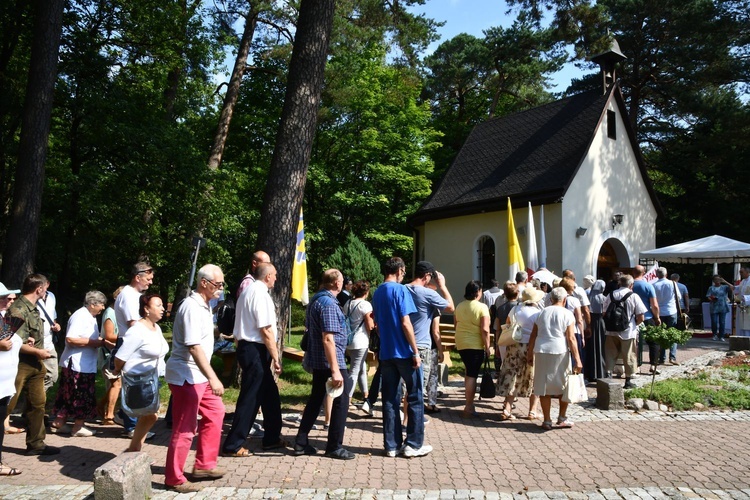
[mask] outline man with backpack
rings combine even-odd
[[[637,368],[637,358],[636,351],[637,347],[638,325],[643,322],[646,308],[639,296],[632,291],[634,281],[632,275],[624,274],[618,280],[619,288],[605,298],[603,305],[606,334],[605,345],[605,369],[608,375],[613,371],[617,358],[622,356],[626,376],[624,388],[629,389],[636,387],[631,379]]]

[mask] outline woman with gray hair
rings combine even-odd
[[[556,287],[550,293],[551,306],[547,307],[537,316],[532,331],[527,352],[527,362],[534,367],[534,386],[533,393],[539,397],[544,417],[542,427],[545,431],[552,429],[551,410],[551,397],[560,398],[564,391],[568,375],[571,371],[571,354],[575,364],[572,369],[572,373],[580,373],[582,368],[575,335],[575,317],[572,312],[566,309],[565,304],[568,293],[563,287]],[[574,425],[567,420],[567,404],[561,398],[557,426],[561,428],[569,428]]]
[[[65,433],[70,432],[73,437],[89,437],[96,433],[84,426],[85,420],[96,416],[95,383],[97,368],[97,349],[102,346],[114,347],[113,343],[100,338],[96,317],[105,309],[107,301],[105,294],[98,291],[91,291],[86,294],[83,307],[72,314],[68,322],[64,350],[59,363],[62,370],[57,396],[52,413],[57,416],[51,425],[51,432]],[[69,418],[75,420],[72,430],[66,423]]]

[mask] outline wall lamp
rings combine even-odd
[[[576,237],[581,237],[585,235],[587,231],[587,228],[582,227],[578,227],[576,231]]]
[[[614,229],[617,225],[622,224],[623,220],[623,215],[621,214],[614,214],[612,218],[612,229]]]

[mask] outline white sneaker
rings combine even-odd
[[[392,450],[386,451],[386,456],[389,457],[395,457],[404,453],[404,448],[405,450],[406,445],[402,445],[401,447],[395,450]]]
[[[370,404],[369,401],[365,400],[361,407],[362,411],[370,416],[373,416],[373,412]]]
[[[426,425],[430,423],[430,419],[429,418],[425,416],[423,420],[425,426]]]
[[[72,434],[72,437],[90,437],[95,435],[97,431],[94,431],[85,427],[81,427],[78,431]]]
[[[405,446],[403,450],[403,455],[408,458],[424,456],[428,454],[433,450],[432,446],[428,445],[423,445],[420,449],[415,449],[409,446]]]

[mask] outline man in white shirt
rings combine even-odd
[[[246,457],[252,455],[243,445],[252,427],[259,409],[262,409],[264,433],[262,446],[265,451],[286,447],[286,442],[281,439],[282,418],[279,391],[273,375],[281,373],[282,368],[277,344],[277,320],[275,306],[269,292],[275,283],[277,274],[274,266],[269,263],[259,263],[256,268],[255,281],[246,288],[240,296],[237,304],[234,333],[235,338],[238,342],[237,351],[237,361],[242,370],[241,387],[231,428],[225,440],[222,451],[223,456]]]
[[[658,267],[655,272],[657,279],[653,284],[658,305],[660,321],[668,327],[675,327],[677,323],[678,313],[677,303],[681,298],[680,292],[677,288],[675,283],[667,278],[667,269],[663,267]],[[676,358],[677,348],[677,344],[673,344],[670,348],[670,362],[674,365],[679,365]],[[664,364],[666,357],[666,350],[661,347],[659,359],[660,364]]]
[[[172,353],[166,364],[165,378],[173,397],[173,429],[168,448],[165,469],[165,483],[168,488],[179,493],[198,492],[201,487],[187,480],[183,471],[197,428],[198,436],[196,458],[192,475],[194,479],[217,479],[223,477],[224,472],[216,467],[220,444],[225,409],[221,397],[224,392],[224,386],[210,365],[214,342],[214,327],[209,302],[213,298],[218,297],[224,286],[224,274],[218,266],[209,264],[200,268],[197,274],[197,287],[181,304],[176,315],[173,330]]]
[[[139,306],[140,297],[153,282],[154,270],[147,262],[137,262],[131,269],[129,284],[123,287],[114,304],[115,318],[118,330],[118,338],[116,346],[119,347],[128,329],[140,319]],[[114,420],[123,425],[125,434],[132,438],[137,420],[125,414],[121,409]],[[118,388],[122,382],[118,379],[113,382],[113,386]],[[150,439],[154,436],[154,432],[149,432],[146,439]]]
[[[44,334],[44,341],[45,349],[47,349],[51,356],[43,361],[47,372],[44,381],[44,386],[46,393],[57,381],[59,376],[57,352],[55,348],[54,338],[53,334],[60,331],[61,327],[57,321],[56,306],[56,298],[54,294],[48,290],[45,296],[37,301],[37,308],[40,312],[40,316],[43,322]]]
[[[643,322],[646,308],[639,296],[632,291],[634,281],[632,275],[624,274],[618,279],[619,288],[606,297],[603,303],[603,309],[606,313],[611,301],[623,301],[626,308],[626,316],[629,320],[626,329],[622,331],[606,331],[605,348],[605,371],[610,374],[614,369],[615,363],[618,357],[622,356],[626,377],[624,389],[636,388],[631,379],[637,368],[637,358],[636,353],[637,345],[638,325]]]

